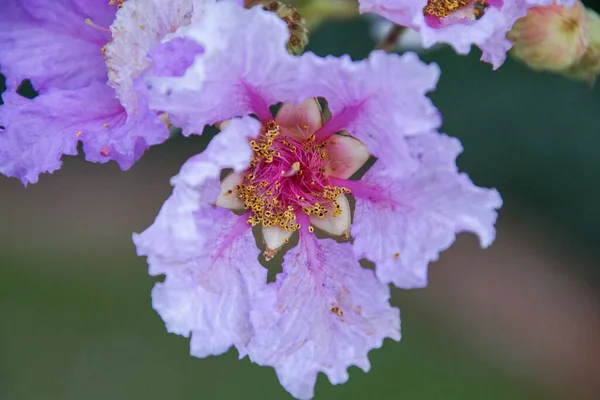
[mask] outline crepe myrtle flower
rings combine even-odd
[[[150,112],[134,89],[134,82],[141,72],[151,65],[148,49],[180,26],[189,23],[194,15],[200,13],[204,2],[199,0],[5,0],[0,15],[0,69],[6,77],[7,91],[3,96],[4,105],[0,106],[0,173],[19,178],[24,184],[37,182],[40,173],[52,172],[60,167],[62,154],[75,155],[78,143],[82,141],[87,160],[94,162],[116,161],[122,169],[127,169],[137,160],[148,146],[162,142],[168,137],[168,128],[155,112]],[[40,95],[32,100],[19,95],[15,91],[23,79],[29,79]]]
[[[501,200],[497,191],[475,187],[465,174],[458,174],[454,159],[461,150],[458,141],[436,132],[441,117],[425,94],[434,88],[439,74],[438,66],[422,64],[414,54],[396,55],[375,52],[365,61],[352,62],[347,58],[320,58],[310,53],[296,58],[286,53],[287,29],[282,21],[259,7],[247,10],[227,2],[208,6],[201,20],[177,31],[178,43],[165,42],[153,50],[156,58],[170,57],[192,40],[205,50],[181,76],[167,75],[174,63],[146,74],[149,105],[165,111],[190,133],[216,122],[222,129],[204,152],[189,159],[171,182],[174,188],[151,227],[133,237],[139,255],[146,255],[151,275],[165,274],[166,279],[152,290],[152,303],[170,331],[191,338],[191,354],[200,357],[224,353],[233,345],[242,357],[248,356],[253,362],[274,368],[283,387],[296,398],[311,399],[318,372],[324,372],[332,383],[339,384],[348,380],[347,367],[354,365],[369,371],[368,351],[381,346],[385,338],[400,340],[399,310],[390,306],[388,282],[405,288],[425,286],[427,264],[452,243],[457,232],[468,231],[478,234],[484,247],[491,243],[495,234],[493,227]],[[283,254],[282,270],[273,282],[267,283],[267,270],[260,262]],[[361,267],[358,260],[365,258],[377,263],[376,272]],[[374,153],[378,159],[362,179],[357,179]],[[352,216],[351,197],[357,202]]]
[[[377,13],[397,24],[415,29],[421,33],[423,47],[429,48],[437,43],[446,43],[450,45],[460,54],[468,54],[473,44],[483,51],[482,60],[493,65],[494,69],[500,67],[506,59],[506,53],[513,44],[505,38],[507,33],[518,19],[526,15],[528,9],[535,6],[552,4],[554,0],[360,0],[360,11],[366,13]],[[572,5],[575,0],[556,0],[559,4]]]

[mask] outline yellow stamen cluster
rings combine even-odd
[[[460,8],[465,6],[470,2],[467,0],[428,0],[427,4],[424,9],[424,13],[431,15],[441,18],[448,17],[449,13],[459,9]]]
[[[316,192],[312,192],[311,195],[325,199],[326,201],[330,201],[334,205],[333,216],[334,217],[341,215],[342,211],[342,206],[336,198],[343,194],[349,194],[352,192],[348,189],[343,187],[333,187],[328,185],[323,188],[323,192],[320,193]],[[303,212],[308,215],[315,215],[320,218],[324,218],[329,211],[317,202],[312,207],[304,206],[302,209]]]
[[[250,143],[254,153],[251,161],[250,166],[254,167],[262,161],[269,163],[273,163],[274,156],[279,155],[277,151],[272,148],[273,140],[280,134],[279,127],[273,120],[265,124],[266,132],[261,140],[257,141],[253,140]]]
[[[270,164],[281,155],[274,145],[275,140],[287,147],[292,154],[298,150],[293,143],[280,137],[280,127],[273,121],[265,124],[265,133],[259,138],[250,142],[253,152],[249,171],[244,177],[244,181],[236,186],[237,197],[244,202],[245,209],[251,210],[251,215],[246,221],[253,226],[260,224],[267,227],[273,227],[278,226],[288,231],[294,231],[300,228],[296,218],[296,212],[301,210],[308,215],[313,215],[323,218],[329,211],[323,204],[333,204],[333,216],[336,217],[342,214],[342,205],[336,200],[339,195],[351,193],[349,189],[327,185],[310,193],[311,196],[323,199],[323,203],[317,202],[311,204],[305,197],[298,195],[293,200],[294,204],[282,204],[281,195],[282,180],[278,180],[272,183],[257,177],[255,173],[262,163]],[[317,151],[323,159],[325,155],[323,149],[325,143],[315,144],[316,140],[315,135],[310,135],[300,148],[309,151]],[[302,175],[301,163],[297,161],[291,164],[289,171],[282,171],[281,179],[289,178],[295,175]],[[311,184],[316,185],[318,181],[311,179]],[[324,168],[318,168],[319,173],[324,173]]]

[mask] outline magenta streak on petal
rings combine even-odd
[[[318,260],[316,253],[318,252],[317,247],[316,238],[314,234],[309,231],[310,221],[308,216],[304,213],[300,213],[297,217],[298,222],[301,226],[299,230],[299,244],[307,254],[307,260]],[[311,263],[309,262],[307,266],[310,270],[314,267],[319,266],[315,263]]]
[[[224,251],[239,237],[248,229],[250,228],[250,225],[246,222],[249,212],[247,212],[239,217],[239,219],[231,229],[224,239],[221,245],[215,252],[214,256],[214,260],[218,259],[222,256]]]
[[[358,113],[364,104],[366,100],[360,102],[350,106],[345,107],[342,111],[331,117],[329,121],[318,130],[315,134],[317,141],[323,141],[340,131],[349,126],[350,123],[356,118]]]
[[[501,8],[503,5],[504,0],[486,0],[486,3],[490,6],[498,8]]]
[[[439,17],[432,15],[429,14],[424,17],[425,22],[428,26],[432,28],[437,29],[441,28],[442,24],[442,19]]]
[[[249,102],[252,110],[258,117],[261,122],[265,123],[274,119],[271,113],[268,105],[263,98],[253,87],[242,80],[241,85],[245,90],[248,97],[250,101]]]
[[[350,189],[351,193],[354,197],[367,200],[381,204],[399,205],[399,202],[395,199],[383,188],[373,186],[362,181],[352,180],[347,180],[330,176],[330,180],[333,185]]]
[[[297,212],[296,217],[297,220],[300,225],[299,234],[300,232],[301,237],[304,235],[309,235],[310,233],[308,229],[310,225],[310,220],[308,216],[304,213],[298,213]]]

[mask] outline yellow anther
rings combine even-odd
[[[469,4],[469,0],[428,0],[427,4],[424,9],[425,14],[427,14],[441,18],[448,17],[449,13],[457,10]]]
[[[301,172],[300,169],[300,162],[297,161],[293,163],[288,171],[282,174],[282,176],[289,177],[293,176]]]
[[[337,306],[332,306],[330,309],[331,312],[341,317],[342,315],[343,317],[343,313],[340,307],[336,305]]]

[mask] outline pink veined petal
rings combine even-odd
[[[164,320],[168,330],[187,337],[191,335],[191,354],[198,357],[221,354],[234,345],[242,358],[246,353],[246,346],[252,332],[249,319],[250,295],[266,285],[266,271],[258,262],[258,250],[250,228],[243,217],[238,216],[228,210],[213,207],[220,192],[219,173],[222,168],[244,169],[250,161],[251,153],[247,138],[257,135],[259,128],[258,122],[249,117],[244,119],[235,119],[213,140],[205,151],[187,161],[178,175],[172,179],[173,193],[163,206],[153,225],[141,234],[134,234],[133,239],[139,255],[147,255],[150,275],[166,274],[166,282],[157,284],[153,291],[153,306]]]
[[[61,158],[63,154],[72,155],[77,154],[77,142],[82,140],[87,160],[96,162],[116,161],[123,170],[129,168],[149,146],[164,141],[168,136],[168,129],[153,113],[147,112],[128,119],[123,108],[114,96],[114,91],[104,83],[94,83],[87,87],[75,90],[54,90],[39,96],[32,100],[10,93],[5,95],[6,102],[0,109],[0,126],[4,126],[4,130],[0,132],[0,173],[19,178],[24,184],[37,182],[39,173],[52,172],[61,167]]]
[[[2,3],[2,11],[0,15],[0,67],[7,80],[8,90],[14,90],[23,79],[31,79],[33,85],[38,91],[43,92],[52,87],[66,89],[73,89],[86,86],[95,81],[106,82],[107,72],[101,49],[110,39],[108,28],[114,19],[117,8],[108,4],[108,1],[86,0],[64,0],[60,1],[38,0],[7,0]],[[86,24],[86,18],[103,29]]]
[[[191,354],[197,357],[223,354],[233,345],[238,349],[241,357],[245,356],[245,348],[252,334],[249,318],[249,293],[265,284],[266,280],[266,270],[258,262],[259,250],[256,246],[252,231],[242,218],[225,209],[211,209],[201,213],[201,219],[212,218],[212,224],[206,225],[206,229],[197,233],[206,237],[204,247],[199,247],[194,257],[188,260],[177,262],[164,261],[160,258],[148,259],[152,266],[167,270],[165,283],[157,283],[152,292],[153,306],[163,319],[169,332],[189,337],[191,334]],[[243,230],[235,226],[241,222]]]
[[[173,194],[161,209],[154,224],[143,233],[134,237],[140,255],[150,255],[179,261],[193,258],[197,248],[203,248],[208,237],[198,234],[198,229],[209,229],[212,223],[210,218],[205,221],[194,216],[201,210],[210,211],[216,203],[221,190],[220,185],[220,171],[225,168],[232,168],[239,172],[246,168],[250,161],[252,154],[247,138],[256,136],[260,129],[259,123],[250,117],[231,120],[227,127],[212,140],[205,151],[189,159],[182,167],[181,172],[170,180],[174,188]],[[165,269],[155,268],[150,264],[150,275],[166,273]],[[148,240],[140,241],[142,235]],[[222,156],[229,153],[228,157]]]
[[[262,365],[272,366],[285,389],[293,396],[300,399],[309,399],[313,397],[316,379],[319,372],[324,372],[333,384],[340,384],[348,379],[347,367],[355,365],[366,371],[371,369],[367,354],[371,349],[381,347],[385,337],[400,341],[400,325],[399,310],[389,305],[389,288],[377,281],[372,272],[361,267],[355,259],[350,244],[340,244],[330,239],[318,240],[304,231],[301,235],[300,243],[286,255],[282,273],[277,276],[277,280],[258,293],[254,301],[251,318],[256,333],[248,346],[250,360]]]
[[[255,113],[262,121],[272,119],[268,106],[283,101],[297,100],[298,78],[294,62],[298,61],[287,53],[285,45],[289,34],[286,25],[277,16],[258,7],[248,10],[230,1],[224,1],[205,6],[204,13],[197,22],[178,30],[177,35],[194,40],[204,48],[203,54],[196,57],[194,64],[180,77],[161,77],[150,74],[146,77],[149,88],[149,99],[151,108],[168,112],[174,123],[184,128],[187,133],[200,133],[205,126],[235,117]]]
[[[386,54],[375,50],[367,60],[354,62],[347,57],[337,58],[331,57],[321,58],[309,53],[302,56],[304,60],[300,74],[304,90],[312,96],[326,98],[333,117],[316,133],[317,138],[323,139],[339,131],[344,130],[364,143],[369,151],[391,167],[386,172],[393,176],[403,175],[413,167],[403,137],[415,135],[435,129],[441,124],[441,116],[426,94],[435,88],[439,75],[439,69],[436,64],[427,65],[421,62],[415,54],[409,53],[402,56]]]
[[[353,191],[356,195],[356,205],[352,230],[354,238],[354,250],[357,257],[369,259],[375,263],[377,276],[383,283],[393,282],[397,287],[406,288],[424,287],[427,283],[427,267],[430,262],[438,259],[439,253],[450,246],[459,232],[472,232],[478,235],[482,247],[490,246],[495,237],[494,223],[497,217],[497,210],[503,203],[497,190],[476,187],[466,175],[458,172],[454,160],[462,150],[459,141],[441,134],[429,133],[408,139],[412,156],[419,160],[420,166],[412,175],[397,179],[381,176],[376,164],[359,182],[377,190],[372,193],[385,193],[383,197],[370,196],[368,191],[363,192],[367,196],[359,196],[360,191]]]

